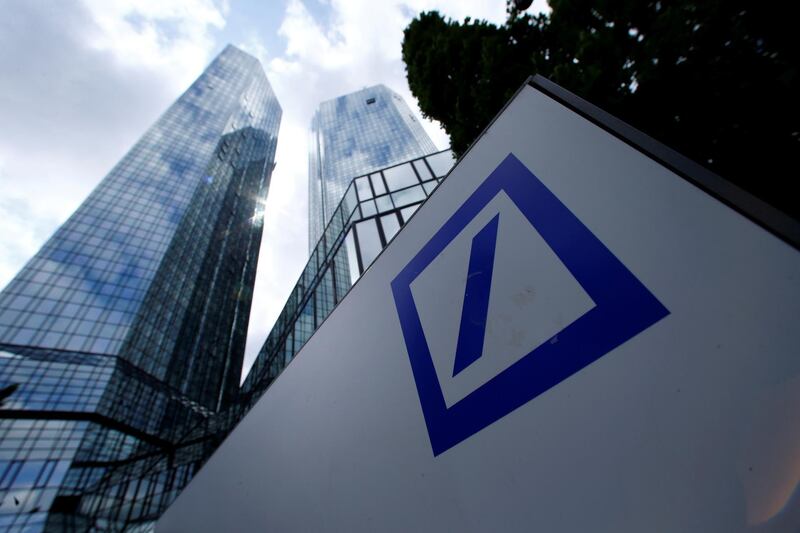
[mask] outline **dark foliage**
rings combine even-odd
[[[644,2],[635,0],[550,0],[550,15],[520,14],[510,2],[507,21],[502,27],[468,19],[461,23],[443,18],[436,12],[421,13],[405,30],[403,53],[409,84],[425,115],[442,123],[456,152],[462,154],[527,77],[537,72],[601,107],[794,216],[800,215],[800,205],[793,187],[797,179],[800,148],[800,77],[797,46],[792,44],[790,25],[797,22],[800,5],[794,2],[745,3],[739,0],[671,1]]]

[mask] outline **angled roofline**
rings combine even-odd
[[[726,179],[709,170],[692,160],[633,127],[623,121],[540,75],[530,76],[525,84],[545,94],[649,157],[655,160],[670,170],[794,247],[800,250],[800,222]]]
[[[530,87],[548,96],[669,169],[679,176],[749,219],[796,249],[800,249],[800,221],[790,216],[726,179],[709,170],[692,160],[591,103],[544,77],[538,74],[529,77],[508,100],[502,108],[459,158],[453,168],[466,156],[525,87]]]

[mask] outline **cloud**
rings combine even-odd
[[[13,0],[4,3],[4,15],[0,20],[0,69],[5,73],[0,82],[0,112],[5,126],[0,130],[0,217],[2,221],[2,246],[6,253],[0,254],[0,285],[4,285],[55,228],[73,212],[96,184],[195,77],[209,59],[214,46],[213,31],[224,24],[223,12],[207,0],[139,2],[126,7],[122,2],[104,0],[47,2],[39,0]]]
[[[3,249],[3,261],[0,261],[0,279],[6,280],[11,279],[18,269],[16,265],[22,264],[32,256],[49,235],[58,223],[58,218],[54,216],[43,206],[38,202],[31,203],[26,197],[9,192],[0,196],[0,235],[6,236]],[[6,181],[7,175],[3,162],[0,160],[0,183]]]
[[[217,6],[210,0],[140,0],[133,2],[126,0],[83,0],[98,30],[89,37],[88,45],[97,50],[108,51],[122,65],[155,69],[167,69],[170,73],[168,80],[180,85],[176,89],[181,90],[196,77],[208,61],[208,57],[215,44],[215,40],[210,30],[224,28],[225,22],[224,12],[230,8],[226,5]]]

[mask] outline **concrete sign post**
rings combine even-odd
[[[381,255],[160,520],[157,531],[640,531],[755,532],[800,530],[800,236],[797,224],[547,81],[535,77],[522,88]]]

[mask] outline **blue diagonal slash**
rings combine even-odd
[[[453,374],[455,376],[482,356],[486,326],[496,244],[499,217],[499,213],[473,237],[471,248],[466,285],[457,344]]]

